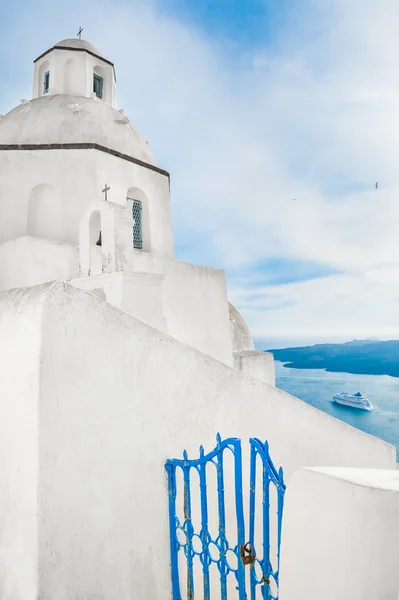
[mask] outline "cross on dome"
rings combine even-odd
[[[83,32],[84,31],[82,27],[80,26],[77,36],[79,37],[79,40],[81,40],[81,36]]]

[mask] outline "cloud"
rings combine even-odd
[[[20,75],[27,73],[21,61],[43,50],[76,29],[76,22],[87,24],[86,36],[115,62],[118,78],[118,103],[145,136],[160,166],[171,170],[172,202],[178,258],[227,269],[231,299],[242,309],[256,335],[313,331],[321,334],[337,331],[381,332],[396,328],[399,292],[396,283],[396,264],[399,260],[399,173],[397,167],[399,139],[398,3],[394,0],[384,0],[377,5],[373,0],[340,0],[322,5],[314,0],[291,5],[263,46],[246,46],[213,36],[170,11],[164,12],[161,1],[85,2],[70,1],[66,7],[43,0],[34,9],[21,14],[18,27],[3,33],[2,50],[9,39],[17,42],[30,32],[30,46],[16,55],[18,96],[22,94]],[[317,265],[317,278],[301,273],[302,266]],[[259,265],[263,265],[263,280],[259,280]],[[1,106],[12,97],[9,90]],[[373,190],[377,180],[381,189]]]
[[[347,339],[377,336],[382,339],[399,339],[399,325],[397,317],[399,309],[399,286],[396,267],[369,269],[365,274],[339,274],[330,276],[320,280],[315,279],[276,286],[265,285],[250,289],[232,281],[230,285],[232,300],[241,307],[243,315],[258,338],[276,338],[280,337],[303,338],[336,338]]]

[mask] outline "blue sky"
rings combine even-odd
[[[171,172],[172,200],[177,258],[226,269],[230,297],[243,314],[260,344],[276,338],[328,340],[368,336],[399,337],[399,235],[399,170],[399,92],[398,43],[399,6],[396,0],[338,0],[322,2],[311,0],[70,0],[66,3],[43,0],[3,1],[0,28],[0,114],[9,111],[22,98],[31,97],[32,59],[58,41],[75,35],[80,25],[84,27],[84,36],[115,62],[118,79],[117,102],[148,141],[158,164]],[[377,193],[373,188],[376,180],[381,184]]]

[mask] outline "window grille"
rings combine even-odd
[[[133,244],[134,248],[138,249],[142,249],[143,244],[142,243],[142,203],[137,200],[133,200],[133,206],[132,210],[133,216]]]
[[[93,90],[97,97],[102,98],[103,94],[103,78],[98,75],[94,74],[93,79]]]
[[[44,74],[43,88],[43,92],[44,94],[48,92],[49,90],[50,73],[49,71]]]

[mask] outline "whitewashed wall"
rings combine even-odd
[[[92,292],[96,292],[103,291],[101,295],[106,301],[132,315],[136,318],[162,331],[167,332],[167,321],[164,315],[162,300],[162,288],[163,276],[145,273],[131,273],[115,272],[111,274],[104,274],[99,276],[75,279],[72,283],[82,289]]]
[[[321,469],[301,469],[291,478],[286,498],[282,552],[280,600],[397,600],[399,593],[399,470],[382,470],[325,468]]]
[[[163,285],[163,297],[164,313],[167,320],[169,334],[203,352],[232,366],[233,361],[225,275],[223,271],[175,261],[164,261],[165,269],[165,279]]]
[[[169,181],[167,177],[158,173],[108,154],[94,150],[42,150],[38,151],[0,151],[0,243],[19,237],[29,235],[47,238],[49,231],[54,235],[51,239],[75,245],[79,244],[79,228],[80,222],[91,202],[105,198],[102,191],[106,182],[110,187],[109,200],[117,203],[124,204],[129,189],[136,188],[143,191],[147,199],[151,232],[151,251],[156,257],[173,258],[173,237],[169,195]],[[40,226],[40,232],[28,231],[30,201],[36,187],[44,185],[52,191],[54,203],[52,213],[47,208],[48,203],[43,192],[42,211],[40,217],[36,220]],[[19,177],[17,173],[24,173],[24,178]],[[0,143],[3,141],[0,129]],[[55,204],[59,209],[57,213]],[[52,195],[47,191],[47,196]]]
[[[39,376],[40,345],[42,340],[42,307],[43,295],[37,290],[29,295],[28,305],[15,305],[15,296],[11,294],[5,296],[1,295],[0,310],[0,481],[0,597],[5,600],[26,600],[36,598],[38,594],[38,519],[39,501],[38,492],[39,470],[39,397],[40,393]]]
[[[64,280],[71,280],[79,274],[79,263],[78,248],[70,245],[52,241],[28,237],[22,237],[0,244],[0,291],[21,287],[26,287],[57,279]]]
[[[254,351],[244,351],[240,352],[234,352],[234,364],[235,368],[273,386],[275,385],[275,366],[273,354],[268,352]]]
[[[229,316],[226,281],[224,271],[182,262],[161,259],[144,252],[136,252],[134,256],[134,270],[151,273],[159,273],[164,275],[163,288],[163,314],[167,321],[167,332],[181,341],[231,366],[233,365],[232,337]]]
[[[277,465],[283,465],[288,480],[296,469],[305,465],[328,465],[385,468],[395,468],[395,449],[326,415],[279,390],[245,375],[147,326],[95,297],[69,285],[55,284],[0,295],[0,351],[3,358],[2,369],[15,374],[14,378],[0,378],[0,424],[9,412],[9,402],[19,408],[13,421],[5,420],[18,441],[25,416],[24,409],[27,401],[40,428],[30,430],[31,447],[39,446],[39,479],[31,478],[33,458],[28,450],[19,457],[20,469],[27,474],[22,486],[12,488],[12,497],[6,499],[7,511],[0,511],[0,549],[7,552],[1,533],[7,518],[16,544],[33,544],[21,576],[20,566],[21,554],[8,555],[8,570],[0,572],[0,596],[6,582],[29,575],[39,557],[39,579],[36,583],[44,599],[75,600],[79,598],[103,597],[109,600],[124,600],[132,597],[147,600],[168,597],[170,585],[167,496],[164,462],[168,457],[180,456],[184,446],[194,458],[201,443],[208,450],[213,449],[217,430],[224,436],[239,436],[245,442],[251,435],[269,440],[273,459]],[[9,338],[16,330],[27,336],[41,328],[41,351],[27,356],[8,352]],[[38,512],[39,548],[35,547],[32,519],[16,523],[17,507],[31,496],[34,485],[38,487]],[[12,465],[3,452],[0,474],[0,488],[4,489]],[[38,310],[41,303],[45,305],[42,319]],[[31,384],[32,378],[40,383],[40,390]]]
[[[103,288],[109,302],[141,320],[166,332],[177,339],[231,366],[233,365],[232,343],[229,316],[225,275],[223,271],[180,262],[160,259],[143,252],[135,252],[133,259],[133,273],[108,274],[74,279],[71,283],[83,289]],[[259,373],[263,376],[265,369],[259,369],[251,375]],[[267,370],[271,375],[271,366]]]

